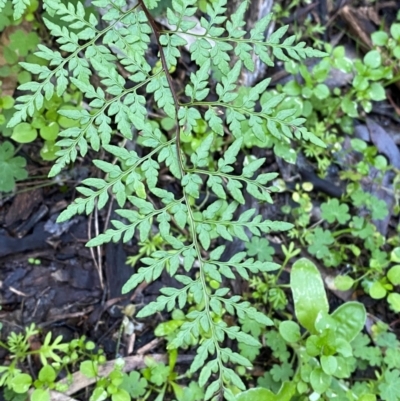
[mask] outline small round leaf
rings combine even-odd
[[[57,157],[56,152],[60,151],[60,147],[55,145],[54,141],[45,141],[45,142],[41,150],[40,149],[40,154],[43,160],[48,161],[52,161],[56,159]]]
[[[381,299],[385,297],[387,292],[384,286],[378,281],[377,281],[373,283],[369,290],[369,292],[370,296],[374,299]]]
[[[176,320],[171,320],[169,321],[160,323],[156,328],[154,332],[154,334],[158,337],[163,337],[169,335],[177,330],[182,325],[184,321]]]
[[[300,327],[296,322],[290,321],[284,321],[280,323],[279,328],[279,332],[285,341],[289,343],[295,343],[299,341],[301,337],[300,331]]]
[[[32,383],[32,379],[30,375],[24,373],[20,373],[12,378],[11,383],[12,388],[15,393],[21,394],[26,393],[29,389]]]
[[[381,64],[381,54],[376,50],[370,50],[364,57],[364,64],[369,67],[374,69],[379,67]]]
[[[398,59],[399,61],[400,59],[400,45],[396,46],[393,50],[393,53],[394,57]]]
[[[335,377],[340,378],[346,378],[350,377],[352,371],[350,367],[348,362],[348,358],[345,358],[341,356],[336,356],[337,362],[337,369],[335,372]]]
[[[37,130],[33,128],[30,124],[26,123],[20,123],[14,127],[13,132],[11,138],[15,141],[19,143],[29,143],[33,141],[37,138]]]
[[[130,401],[131,399],[131,398],[128,392],[122,389],[118,389],[118,390],[116,393],[112,394],[112,398],[111,396],[112,401]]]
[[[331,315],[338,323],[336,331],[337,336],[343,338],[349,342],[350,342],[360,333],[364,326],[366,321],[366,311],[364,305],[358,302],[347,302],[335,310]]]
[[[98,401],[103,401],[107,399],[108,398],[108,394],[104,389],[103,387],[97,387],[93,392],[91,398],[91,400]]]
[[[322,333],[327,330],[332,329],[330,330],[335,330],[337,326],[337,321],[331,316],[326,312],[321,311],[318,315],[315,322],[315,328],[317,332]]]
[[[40,136],[45,140],[52,141],[56,140],[57,137],[59,132],[59,125],[55,122],[54,121],[40,128]]]
[[[391,262],[400,263],[400,247],[395,247],[391,252],[390,256],[390,260]]]
[[[354,284],[354,280],[350,277],[348,276],[338,275],[340,276],[336,276],[334,280],[335,287],[340,291],[346,291],[350,289],[353,285]]]
[[[325,99],[329,97],[330,93],[329,89],[327,85],[321,83],[321,84],[316,85],[316,86],[313,91],[314,95],[319,99],[321,100]]]
[[[3,109],[11,109],[14,105],[15,102],[12,96],[6,95],[0,99],[0,107]]]
[[[383,170],[386,168],[387,168],[388,163],[386,158],[384,156],[380,155],[379,155],[375,157],[374,162],[374,166],[379,170]]]
[[[298,96],[301,92],[302,89],[300,85],[294,79],[286,84],[285,84],[282,90],[285,93],[291,96]]]
[[[394,293],[394,292],[389,294],[387,300],[390,305],[390,306],[396,313],[400,312],[400,294],[398,293]]]
[[[42,382],[50,383],[55,381],[56,377],[56,373],[54,369],[51,365],[46,365],[42,367],[39,373],[39,380]]]
[[[43,127],[47,126],[48,122],[46,120],[43,116],[44,115],[37,115],[39,116],[34,115],[33,119],[32,117],[32,122],[31,124],[33,128],[39,129]]]
[[[332,377],[324,372],[321,368],[315,368],[312,372],[310,376],[310,382],[312,387],[314,391],[320,394],[324,393],[329,387],[331,383]]]
[[[88,378],[95,378],[98,372],[98,368],[97,363],[93,362],[94,361],[86,360],[88,361],[83,361],[80,365],[80,372],[85,376]]]
[[[21,84],[27,83],[31,81],[32,81],[32,75],[27,71],[22,71],[17,74],[17,81]]]
[[[39,388],[34,390],[30,399],[32,401],[48,401],[50,400],[50,396],[49,391],[41,388]]]
[[[321,366],[324,372],[329,375],[333,375],[337,369],[338,363],[337,364],[337,359],[333,356],[332,355],[326,356],[327,355],[322,355],[320,360],[321,364]]]
[[[343,338],[338,337],[335,342],[335,344],[336,352],[346,358],[349,357],[351,357],[353,353],[352,351],[352,347],[348,341],[347,341]]]
[[[400,265],[396,265],[392,267],[391,267],[388,272],[387,275],[388,278],[393,285],[400,285]]]
[[[381,101],[385,99],[386,99],[386,95],[385,90],[381,83],[375,82],[373,82],[370,86],[368,90],[368,94],[370,99],[374,101]]]
[[[349,99],[350,98],[345,97],[341,103],[341,107],[343,112],[347,114],[348,116],[353,117],[358,117],[357,104],[356,102]]]
[[[400,23],[394,23],[393,25],[392,23],[390,30],[391,34],[396,41],[400,41]]]
[[[372,34],[371,37],[373,44],[377,46],[383,46],[387,43],[388,39],[388,35],[386,32],[382,31],[377,31]]]

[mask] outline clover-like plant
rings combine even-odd
[[[9,142],[7,141],[0,145],[0,171],[2,172],[0,178],[0,192],[8,192],[13,190],[15,186],[15,180],[21,180],[27,178],[28,174],[25,168],[26,164],[26,160],[20,156],[14,156],[14,146]]]
[[[223,310],[243,320],[247,317],[266,325],[273,325],[272,320],[230,292],[223,279],[234,279],[238,275],[247,281],[249,273],[268,272],[279,268],[277,264],[246,257],[246,252],[239,252],[223,262],[224,242],[236,238],[248,242],[248,232],[255,236],[291,228],[289,223],[266,220],[252,208],[238,215],[238,206],[245,203],[244,191],[260,202],[272,203],[271,193],[276,189],[267,184],[278,176],[274,173],[258,173],[266,158],[255,159],[243,166],[238,165],[237,158],[243,142],[242,125],[247,124],[259,140],[265,142],[270,138],[285,144],[293,140],[309,140],[319,146],[324,144],[304,127],[305,118],[296,118],[296,108],[276,110],[284,96],[276,96],[261,102],[260,97],[267,89],[270,78],[261,80],[238,101],[237,91],[243,69],[254,71],[256,57],[269,66],[274,66],[273,57],[283,61],[325,56],[322,52],[305,47],[305,42],[294,44],[294,36],[282,39],[288,27],[281,27],[266,39],[265,34],[272,15],[265,16],[248,32],[243,28],[248,1],[244,1],[230,17],[225,16],[227,0],[219,0],[207,5],[207,15],[196,21],[193,17],[198,12],[195,0],[173,0],[167,14],[170,30],[158,27],[150,11],[157,5],[158,0],[140,0],[131,8],[122,0],[96,0],[91,3],[102,10],[103,28],[99,28],[97,19],[91,14],[86,20],[83,4],[65,4],[59,0],[44,0],[45,10],[70,24],[63,27],[44,19],[46,25],[59,44],[59,52],[40,44],[36,55],[49,61],[48,66],[24,63],[23,67],[36,76],[38,80],[21,85],[19,89],[30,93],[20,97],[9,126],[15,126],[29,117],[56,93],[60,97],[72,82],[89,101],[89,109],[58,111],[62,116],[76,120],[80,124],[60,132],[58,159],[49,173],[53,177],[79,156],[86,157],[90,148],[96,152],[101,148],[117,162],[94,160],[94,165],[104,173],[104,178],[87,178],[77,190],[82,194],[58,218],[59,223],[76,215],[103,208],[111,197],[115,197],[120,209],[116,211],[122,220],[112,220],[113,227],[89,241],[88,246],[97,246],[112,241],[130,241],[136,233],[142,243],[149,237],[152,227],[156,226],[166,245],[140,261],[142,265],[122,289],[126,293],[144,281],[156,281],[165,270],[178,281],[179,288],[161,288],[162,295],[139,311],[137,317],[145,317],[163,310],[172,311],[175,307],[184,308],[190,295],[199,307],[187,314],[188,318],[168,347],[177,348],[195,343],[200,344],[191,367],[193,373],[200,370],[199,381],[200,387],[208,383],[205,399],[234,399],[234,388],[245,389],[245,385],[230,365],[252,366],[249,361],[226,345],[227,338],[255,347],[260,342],[236,326],[229,326],[220,316]],[[183,47],[188,45],[188,37],[192,38],[189,50],[195,71],[190,74],[183,92],[177,91],[172,71],[177,68]],[[190,134],[199,121],[208,122],[211,132],[188,158],[182,150],[181,138]],[[173,133],[169,136],[162,132],[155,121],[149,121],[148,99],[154,99],[154,107],[175,121]],[[218,136],[230,143],[213,168],[209,168],[210,149]],[[164,188],[159,176],[160,168],[167,168],[177,182],[175,194]],[[128,140],[134,139],[142,148],[140,152],[129,150],[117,143],[116,132]],[[150,63],[149,48],[152,34],[158,46],[159,63]],[[214,194],[209,202],[198,202],[204,189]],[[206,283],[209,278],[223,284],[213,291]],[[100,85],[93,84],[93,76],[100,77]]]

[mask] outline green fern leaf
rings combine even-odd
[[[295,42],[295,36],[284,38],[288,27],[279,28],[267,40],[265,34],[271,19],[271,14],[258,21],[248,36],[244,18],[249,1],[245,2],[227,19],[227,0],[207,2],[207,16],[200,19],[201,34],[194,30],[197,0],[173,0],[166,17],[174,29],[161,31],[148,10],[156,7],[160,0],[141,0],[129,10],[123,1],[93,0],[92,5],[103,8],[102,20],[105,28],[100,30],[97,18],[93,14],[87,17],[82,3],[65,4],[58,0],[43,0],[46,10],[68,24],[63,27],[46,19],[45,24],[55,38],[58,51],[39,45],[35,54],[48,62],[46,66],[22,62],[22,67],[36,76],[36,80],[21,85],[18,90],[27,91],[19,99],[10,127],[31,118],[56,92],[61,97],[71,83],[82,93],[87,107],[74,110],[59,110],[59,115],[76,121],[76,125],[61,132],[56,144],[60,149],[49,176],[56,176],[70,163],[92,151],[104,150],[106,157],[94,160],[93,164],[104,178],[87,178],[76,188],[80,196],[60,214],[58,221],[65,221],[76,215],[104,208],[112,197],[119,206],[110,228],[88,242],[87,246],[98,246],[113,241],[130,241],[134,236],[142,242],[148,241],[155,227],[163,239],[163,248],[138,259],[139,268],[123,287],[124,294],[142,283],[157,280],[165,271],[179,282],[179,288],[163,288],[156,300],[140,310],[137,317],[146,317],[163,310],[184,309],[191,298],[198,307],[187,313],[187,318],[169,345],[170,349],[200,343],[190,371],[199,373],[199,384],[207,387],[204,399],[212,399],[220,390],[228,401],[236,399],[227,386],[245,387],[237,373],[226,364],[252,366],[246,358],[223,345],[228,338],[248,347],[259,347],[259,341],[237,326],[228,327],[222,316],[225,312],[238,317],[239,322],[257,321],[267,326],[273,324],[269,318],[230,292],[229,288],[210,289],[206,282],[241,277],[247,281],[251,275],[278,269],[278,264],[248,258],[246,252],[239,252],[222,261],[226,246],[216,246],[216,239],[248,241],[250,236],[260,237],[270,232],[287,230],[292,227],[289,223],[266,220],[253,209],[239,213],[245,203],[245,192],[259,201],[272,203],[271,195],[276,189],[268,184],[278,176],[274,173],[258,173],[265,163],[265,158],[246,160],[240,173],[237,161],[243,145],[246,129],[266,144],[288,143],[292,140],[307,140],[323,147],[323,142],[303,127],[304,119],[296,117],[297,109],[280,107],[285,95],[264,96],[271,79],[265,79],[239,97],[238,84],[243,68],[254,70],[254,55],[268,66],[274,66],[274,58],[283,61],[325,56],[325,54]],[[175,88],[170,68],[176,65],[191,34],[190,56],[197,70],[192,72],[181,88]],[[181,140],[191,137],[201,126],[198,120],[206,120],[210,130],[191,154],[185,155]],[[227,144],[217,162],[212,161],[216,145],[222,138]],[[159,60],[153,60],[150,44],[152,35],[157,39]],[[19,13],[23,13],[28,0],[13,0]],[[166,189],[165,178],[174,177],[174,193]],[[123,145],[133,139],[135,150]],[[163,123],[171,119],[170,129]]]

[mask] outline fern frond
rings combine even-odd
[[[13,16],[14,20],[16,20],[22,17],[28,5],[30,5],[30,0],[12,0],[13,7],[14,11]],[[0,3],[0,12],[5,6],[5,4],[7,0],[2,0]]]
[[[271,79],[265,79],[239,97],[238,91],[242,69],[254,70],[253,55],[257,54],[266,65],[274,65],[273,58],[284,61],[325,55],[295,42],[293,37],[283,39],[288,27],[282,27],[266,39],[265,32],[271,19],[270,15],[259,21],[250,32],[246,32],[244,18],[248,1],[242,3],[236,12],[227,19],[226,12],[227,0],[217,0],[207,4],[208,18],[202,17],[199,22],[205,33],[200,35],[192,31],[197,0],[174,0],[166,15],[173,30],[160,30],[149,10],[157,6],[158,0],[139,0],[136,6],[127,9],[124,1],[94,0],[91,4],[102,8],[106,28],[100,30],[97,19],[91,14],[87,19],[82,4],[64,4],[57,0],[44,0],[45,8],[69,24],[67,29],[47,20],[46,25],[56,39],[60,50],[52,50],[40,44],[36,55],[49,62],[45,66],[23,63],[23,67],[37,76],[37,80],[21,85],[18,89],[29,92],[20,97],[10,127],[31,117],[55,92],[61,97],[71,83],[84,95],[86,106],[81,110],[60,110],[58,114],[76,121],[78,125],[60,132],[58,158],[49,175],[54,176],[79,156],[85,157],[90,149],[97,151],[103,149],[115,162],[97,159],[92,162],[105,178],[86,178],[76,190],[82,195],[61,213],[57,221],[66,221],[75,215],[103,208],[112,196],[117,200],[119,219],[111,220],[112,227],[88,242],[87,246],[99,246],[111,241],[130,241],[135,235],[143,242],[149,238],[154,229],[159,230],[165,247],[140,260],[142,265],[123,287],[124,294],[144,281],[150,283],[166,272],[180,282],[180,288],[163,288],[159,297],[139,311],[137,317],[145,317],[164,310],[184,309],[191,298],[197,306],[187,314],[187,319],[168,346],[174,348],[199,344],[190,372],[199,372],[199,385],[204,386],[208,383],[205,401],[219,394],[234,401],[233,386],[245,390],[244,384],[230,365],[252,366],[247,359],[224,345],[227,338],[251,346],[259,346],[259,341],[246,333],[238,326],[228,326],[222,318],[225,312],[237,317],[239,322],[249,318],[270,326],[273,321],[225,288],[211,289],[207,283],[210,279],[222,284],[224,279],[249,278],[249,273],[269,272],[280,268],[276,263],[258,261],[241,252],[221,261],[226,245],[216,246],[216,239],[249,241],[249,234],[256,236],[292,228],[289,223],[266,220],[252,208],[238,215],[239,205],[245,204],[245,191],[258,201],[271,203],[276,187],[267,185],[278,175],[260,173],[266,159],[254,159],[238,167],[237,159],[243,145],[243,127],[248,127],[260,141],[287,142],[291,140],[308,140],[322,146],[321,141],[303,127],[304,119],[297,117],[297,110],[282,108],[283,95],[264,97]],[[189,74],[181,89],[176,89],[170,67],[178,66],[182,46],[187,44],[181,33],[195,38],[190,47],[191,60],[200,68]],[[181,135],[190,136],[201,118],[209,124],[210,131],[189,158],[184,155],[181,145]],[[150,98],[158,113],[175,121],[175,132],[169,137],[160,130],[158,121],[150,119]],[[230,144],[216,163],[211,163],[216,136],[225,136]],[[128,140],[134,139],[141,148],[138,152],[114,145],[116,133]],[[176,194],[166,190],[160,177],[161,168],[176,180]],[[158,48],[158,61],[151,58],[150,43],[153,34]],[[202,192],[213,192],[213,201],[199,202]],[[13,0],[21,12],[26,0]]]

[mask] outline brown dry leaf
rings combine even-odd
[[[372,47],[372,43],[370,37],[371,33],[375,32],[375,27],[372,25],[371,20],[368,15],[365,11],[360,11],[364,8],[356,9],[346,5],[340,10],[340,14],[347,24],[350,31],[359,41],[364,50],[369,51]]]
[[[15,90],[18,85],[17,78],[14,74],[9,76],[1,79],[2,84],[1,85],[1,92],[2,96],[13,96]],[[1,46],[0,48],[0,54],[1,52]]]
[[[357,9],[359,13],[365,17],[367,19],[368,19],[373,22],[376,26],[380,26],[381,22],[379,17],[374,7],[361,7]]]

